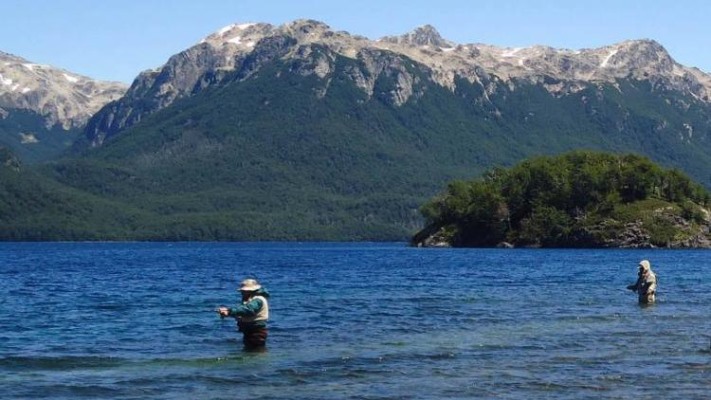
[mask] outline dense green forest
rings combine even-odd
[[[418,245],[433,239],[443,244],[466,247],[487,247],[508,243],[515,246],[554,247],[594,247],[617,246],[620,234],[631,227],[641,230],[652,246],[670,246],[699,233],[708,237],[708,227],[711,223],[708,209],[711,204],[711,194],[702,186],[693,182],[679,170],[661,168],[645,157],[632,154],[620,155],[582,151],[578,151],[555,157],[536,157],[518,164],[510,169],[493,168],[481,178],[473,181],[456,181],[449,184],[445,192],[422,206],[422,212],[427,221],[427,227],[413,238]]]
[[[450,181],[480,176],[494,166],[509,166],[534,155],[554,155],[577,149],[643,154],[666,167],[674,166],[711,188],[708,104],[645,82],[623,79],[612,85],[594,85],[566,95],[552,95],[543,84],[525,81],[506,84],[494,77],[483,76],[480,83],[457,78],[454,90],[434,83],[428,69],[409,60],[403,64],[413,81],[413,96],[401,105],[392,100],[403,71],[388,69],[375,78],[372,94],[355,84],[352,71],[365,71],[360,61],[329,53],[335,63],[328,79],[298,73],[308,61],[279,59],[261,66],[258,72],[236,70],[218,85],[210,86],[159,111],[144,115],[135,126],[113,133],[98,149],[87,146],[87,138],[75,144],[74,153],[56,161],[3,169],[0,184],[0,240],[407,240],[424,225],[418,208]],[[137,112],[155,99],[136,99],[129,107]],[[327,50],[313,47],[314,63],[318,52]],[[694,127],[693,135],[687,133],[686,125]]]
[[[5,115],[0,114],[0,147],[5,147],[26,164],[38,163],[58,158],[62,153],[66,151],[79,136],[81,132],[79,128],[63,129],[59,124],[47,128],[45,118],[31,111],[18,109],[5,110]]]

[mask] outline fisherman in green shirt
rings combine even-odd
[[[246,349],[257,349],[264,348],[268,334],[267,323],[269,316],[269,309],[268,302],[269,294],[267,290],[263,287],[254,279],[246,279],[241,283],[240,290],[242,298],[242,303],[233,308],[223,307],[219,307],[217,310],[221,317],[234,317],[237,321],[238,330],[243,333],[243,342]]]

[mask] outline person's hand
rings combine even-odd
[[[221,317],[225,317],[229,316],[229,309],[226,307],[219,307],[217,310]]]

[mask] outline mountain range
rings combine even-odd
[[[7,205],[4,220],[16,228],[6,238],[53,238],[197,240],[390,240],[407,238],[422,225],[418,207],[452,180],[474,178],[493,166],[508,166],[533,155],[559,153],[578,148],[643,154],[665,166],[678,168],[711,188],[711,75],[679,64],[654,40],[632,40],[596,49],[568,50],[539,46],[517,49],[478,44],[458,44],[442,38],[431,25],[406,34],[373,40],[333,29],[318,21],[300,20],[279,26],[258,23],[229,25],[172,57],[162,67],[141,73],[129,88],[79,79],[74,73],[54,72],[52,82],[81,83],[94,92],[62,98],[54,104],[84,105],[69,114],[37,105],[22,107],[5,99],[20,98],[28,84],[7,72],[13,61],[4,61],[0,98],[5,122],[18,109],[46,126],[73,129],[81,125],[82,133],[63,158],[31,168],[12,168],[13,174],[30,173],[41,188],[62,187],[60,202],[84,205],[47,231],[40,228],[59,211],[39,207],[30,212]],[[26,158],[26,142],[6,144],[23,162],[53,160],[55,153],[42,160]],[[6,204],[28,196],[18,184]],[[93,102],[78,103],[77,98],[96,98]],[[114,209],[108,216],[95,210]]]
[[[132,103],[149,98],[153,101],[148,112],[169,106],[175,100],[193,95],[226,79],[235,79],[234,72],[239,71],[237,79],[248,79],[266,62],[279,58],[308,60],[315,63],[297,72],[304,74],[313,74],[324,80],[326,90],[335,66],[333,62],[338,56],[360,61],[364,64],[351,77],[355,84],[369,96],[373,95],[375,80],[388,67],[398,73],[398,85],[391,95],[394,105],[401,105],[413,97],[415,81],[402,61],[408,60],[428,69],[428,80],[454,92],[457,88],[456,81],[462,79],[472,84],[490,83],[486,90],[496,90],[490,85],[503,84],[514,90],[517,84],[540,84],[553,96],[563,96],[578,92],[594,85],[614,84],[621,79],[648,81],[662,89],[677,91],[707,103],[711,89],[711,76],[695,68],[687,68],[675,62],[661,45],[651,40],[628,41],[601,48],[572,51],[540,46],[510,49],[478,44],[460,45],[443,39],[433,27],[428,25],[400,37],[386,37],[375,41],[343,32],[334,32],[325,24],[315,21],[297,21],[278,27],[267,24],[248,24],[230,25],[209,36],[196,45],[174,56],[161,68],[143,73],[138,77],[125,97],[111,110],[101,114],[104,118],[95,118],[89,129],[96,145],[105,137],[132,125],[144,113],[137,113]],[[312,54],[318,46],[328,51],[322,54]]]
[[[119,99],[126,91],[126,85],[114,82],[102,82],[57,68],[34,63],[8,53],[0,52],[0,144],[13,149],[20,156],[27,161],[34,162],[43,161],[59,154],[75,141],[89,118],[110,101]]]

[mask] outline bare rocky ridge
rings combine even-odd
[[[0,52],[0,118],[6,118],[10,109],[21,109],[35,112],[45,117],[47,128],[59,124],[65,129],[83,126],[94,113],[109,102],[119,98],[124,94],[126,87],[123,83],[99,81],[49,66],[32,63],[24,59],[4,52]]]
[[[503,48],[482,44],[459,44],[443,39],[433,26],[425,25],[408,34],[374,40],[340,31],[334,31],[326,24],[311,20],[298,20],[281,26],[258,23],[229,25],[210,35],[194,46],[170,58],[166,64],[157,70],[143,72],[136,79],[124,98],[111,104],[89,123],[87,134],[93,146],[100,146],[106,137],[138,122],[144,116],[166,107],[177,99],[189,96],[213,84],[218,84],[231,73],[239,70],[239,79],[246,79],[258,71],[265,62],[276,59],[301,59],[306,61],[296,73],[307,75],[314,74],[325,81],[327,90],[336,54],[359,60],[364,68],[348,71],[354,83],[371,96],[376,79],[383,72],[398,78],[397,89],[390,94],[394,105],[404,104],[416,93],[415,86],[419,78],[410,73],[407,67],[412,60],[430,69],[430,80],[454,91],[457,77],[473,82],[497,82],[514,89],[518,80],[543,84],[549,92],[558,95],[574,92],[589,86],[627,78],[651,81],[654,85],[688,94],[703,102],[711,102],[711,76],[695,68],[686,67],[675,62],[660,44],[652,40],[632,40],[595,49],[570,50],[539,46],[524,48]],[[317,46],[329,51],[316,51]],[[140,98],[141,109],[135,108]]]

